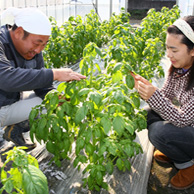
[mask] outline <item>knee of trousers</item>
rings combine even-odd
[[[157,144],[161,142],[162,143],[166,142],[166,141],[168,137],[169,136],[168,131],[165,126],[164,123],[164,121],[158,121],[153,123],[149,126],[148,131],[148,137],[150,141],[153,145]]]

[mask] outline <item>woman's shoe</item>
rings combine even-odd
[[[172,178],[170,182],[171,186],[176,189],[181,190],[190,188],[193,184],[194,186],[194,165],[191,165],[193,166],[184,169],[180,169],[177,174],[173,177]]]
[[[156,161],[158,161],[162,163],[170,163],[171,161],[168,157],[158,150],[157,149],[154,153],[154,157]]]

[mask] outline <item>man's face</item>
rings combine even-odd
[[[46,45],[49,39],[49,36],[45,35],[40,35],[30,34],[26,37],[24,39],[24,34],[20,34],[20,36],[17,36],[17,41],[13,43],[16,49],[22,57],[23,57],[27,60],[34,58],[34,56],[42,51]]]

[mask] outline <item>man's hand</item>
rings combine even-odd
[[[133,77],[135,81],[135,87],[139,93],[142,99],[147,100],[150,98],[157,89],[157,87],[153,86],[150,82],[141,76],[139,75],[135,75],[135,74],[131,72],[131,74]]]
[[[84,79],[87,77],[85,76],[84,76],[78,73],[73,71],[72,69],[68,68],[62,68],[60,69],[52,69],[53,73],[53,80],[62,81],[70,81],[75,80],[80,81],[78,80]]]

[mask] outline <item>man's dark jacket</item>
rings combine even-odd
[[[20,99],[20,93],[23,91],[27,91],[34,90],[37,96],[44,98],[45,94],[50,90],[54,88],[52,86],[53,78],[53,74],[51,69],[44,68],[44,63],[42,53],[38,54],[31,60],[27,60],[22,57],[16,50],[11,39],[10,34],[8,28],[10,27],[7,25],[0,27],[0,108],[3,106],[12,104]]]

